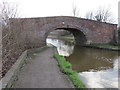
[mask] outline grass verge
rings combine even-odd
[[[64,56],[62,56],[58,54],[54,54],[53,56],[55,57],[62,72],[68,75],[70,80],[72,81],[73,85],[77,88],[85,88],[85,86],[81,80],[80,80],[77,72],[73,70],[72,71],[72,66],[70,62],[69,64],[69,62],[65,60]]]
[[[116,49],[120,49],[120,46],[118,46],[107,44],[101,44],[97,43],[93,43],[88,46],[91,46],[101,48],[111,49],[115,50],[114,49],[118,50]]]

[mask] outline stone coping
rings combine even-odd
[[[23,65],[26,61],[28,56],[32,54],[33,53],[37,53],[44,49],[45,48],[47,48],[47,46],[43,46],[45,47],[37,48],[33,49],[25,50],[17,60],[13,66],[11,68],[6,74],[0,81],[0,90],[3,88],[12,88],[13,85],[15,80],[17,79],[17,74],[18,76],[19,72]]]
[[[12,85],[14,81],[15,80],[17,75],[19,71],[27,56],[27,50],[22,53],[22,54],[11,68],[1,80],[0,82],[1,86],[1,88],[8,88],[12,87]]]

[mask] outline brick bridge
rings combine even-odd
[[[114,30],[117,30],[117,25],[114,24],[102,23],[96,21],[79,18],[73,17],[61,16],[57,16],[59,17],[49,17],[33,18],[25,18],[19,19],[19,24],[17,25],[22,25],[22,31],[27,34],[27,38],[29,38],[34,39],[29,41],[32,42],[37,43],[34,41],[38,41],[39,39],[39,42],[45,42],[47,37],[50,32],[58,29],[62,29],[67,30],[73,33],[74,36],[76,40],[77,44],[80,44],[84,42],[89,41],[93,43],[110,43],[114,36]]]
[[[114,34],[114,30],[117,30],[117,25],[105,23],[101,23],[96,21],[79,18],[73,17],[61,16],[57,16],[59,17],[50,17],[32,18],[25,18],[11,19],[9,29],[2,31],[2,46],[3,44],[2,53],[2,60],[3,66],[2,75],[4,76],[5,74],[10,68],[17,59],[21,54],[21,53],[27,49],[41,47],[46,45],[46,39],[48,35],[50,32],[58,29],[62,29],[67,30],[73,33],[74,36],[77,44],[82,44],[88,41],[95,43],[109,43],[113,40]]]

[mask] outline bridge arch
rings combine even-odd
[[[84,32],[82,32],[82,31],[75,28],[67,28],[63,27],[65,28],[61,27],[63,28],[59,28],[53,29],[48,31],[45,36],[46,36],[47,39],[47,37],[50,33],[51,32],[58,30],[65,30],[71,32],[73,35],[74,36],[76,45],[81,45],[86,44],[87,40],[87,38]]]

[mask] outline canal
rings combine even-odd
[[[120,59],[120,54],[119,56],[117,51],[102,50],[90,48],[83,47],[75,45],[74,41],[72,40],[65,39],[61,39],[47,38],[47,40],[46,41],[48,46],[50,46],[54,45],[56,47],[59,54],[65,56],[66,60],[68,60],[72,65],[72,69],[78,72],[80,78],[85,84],[87,88],[118,88],[118,59]]]

